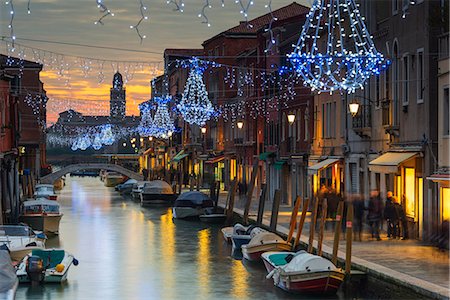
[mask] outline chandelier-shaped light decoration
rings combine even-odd
[[[161,97],[155,97],[155,101],[157,104],[157,109],[153,119],[153,126],[154,136],[160,138],[164,138],[170,136],[170,133],[173,133],[175,130],[174,122],[169,113],[168,109],[168,105],[171,100],[171,96],[165,96]]]
[[[376,49],[359,10],[355,0],[315,0],[308,15],[299,39],[292,53],[288,56],[295,70],[303,79],[305,85],[319,92],[345,91],[352,94],[357,89],[363,89],[366,81],[372,74],[378,74],[390,64]]]
[[[152,115],[152,111],[151,106],[146,103],[145,104],[147,105],[143,105],[144,103],[138,106],[141,111],[141,118],[140,123],[137,128],[137,131],[141,137],[147,137],[154,136],[154,123]]]
[[[191,68],[181,100],[177,107],[185,121],[191,124],[196,124],[202,127],[214,114],[214,109],[212,104],[208,98],[208,94],[204,83],[202,77],[205,67],[199,64],[199,60],[196,58],[190,59]]]

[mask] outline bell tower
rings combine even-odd
[[[110,91],[110,116],[111,120],[116,120],[116,121],[124,119],[126,112],[126,105],[125,88],[123,88],[123,81],[122,76],[119,72],[115,72],[113,79],[113,85]]]

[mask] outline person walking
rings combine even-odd
[[[390,238],[395,238],[397,235],[394,224],[399,221],[398,220],[396,210],[394,206],[393,197],[393,193],[390,191],[387,192],[387,197],[384,210],[384,217],[387,222],[387,237]]]
[[[394,206],[395,204],[396,212],[398,217],[397,226],[398,233],[398,237],[400,237],[400,232],[399,227],[400,229],[399,222],[401,223],[401,232],[402,240],[405,240],[409,238],[407,220],[406,216],[406,212],[403,206],[400,202],[395,199],[396,200]],[[403,198],[405,197],[403,194]]]
[[[356,195],[353,200],[354,214],[354,222],[356,226],[355,225],[354,240],[357,241],[362,241],[361,236],[362,236],[363,220],[364,212],[365,208],[363,196],[362,198],[361,195]]]
[[[369,201],[368,214],[367,218],[371,229],[371,232],[372,238],[376,238],[378,242],[379,241],[381,240],[379,232],[380,228],[380,222],[382,218],[382,212],[383,212],[381,200],[379,191],[375,190],[371,192],[371,196]]]

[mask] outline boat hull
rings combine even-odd
[[[178,195],[172,194],[152,194],[142,193],[140,194],[141,204],[142,206],[151,205],[172,205],[175,200],[176,200],[177,196]]]
[[[54,181],[54,189],[57,190],[62,190],[64,186],[64,179],[60,178],[58,178],[58,179]]]
[[[334,271],[322,271],[320,272],[314,272],[306,273],[300,272],[288,274],[280,274],[279,278],[274,280],[274,284],[281,289],[291,293],[314,294],[335,294],[344,280],[345,276],[344,272]],[[272,272],[275,268],[272,264],[263,257],[263,261],[268,273]]]
[[[29,225],[32,229],[42,231],[48,235],[56,234],[55,235],[59,234],[59,227],[60,221],[63,215],[62,213],[58,215],[21,215],[19,218],[20,221]]]
[[[114,187],[119,184],[123,181],[123,178],[121,177],[106,177],[105,180],[105,186],[108,187]]]
[[[139,191],[132,190],[131,193],[132,198],[135,200],[140,200],[140,198],[141,192]]]
[[[58,272],[54,269],[46,269],[45,274],[43,281],[45,283],[60,283],[66,281],[69,269],[73,262],[73,256],[66,253],[64,259],[59,263],[65,266],[62,272]],[[19,266],[16,273],[19,281],[19,283],[29,283],[31,282],[26,272],[26,261],[24,260]]]
[[[225,227],[221,229],[221,231],[223,235],[224,240],[228,243],[230,243],[233,241],[231,240],[233,233],[233,227]]]
[[[177,219],[192,218],[196,218],[203,214],[205,210],[204,208],[184,207],[173,207],[172,212],[173,210],[173,217]]]
[[[233,248],[237,249],[241,249],[242,246],[247,244],[250,242],[251,238],[251,236],[249,235],[232,235],[231,239],[232,241]]]
[[[202,214],[204,215],[200,215],[199,217],[202,222],[211,223],[221,223],[225,222],[226,218],[226,215],[222,214]]]
[[[291,249],[291,245],[287,243],[273,242],[275,243],[270,243],[258,245],[242,245],[241,250],[242,248],[242,253],[244,258],[250,261],[258,261],[261,259],[261,255],[266,252],[270,252],[274,251],[278,252],[283,251],[290,251]]]

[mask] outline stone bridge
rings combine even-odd
[[[68,173],[80,170],[99,169],[107,170],[116,172],[128,177],[141,181],[143,180],[143,175],[137,173],[127,169],[121,166],[113,164],[101,163],[87,163],[83,164],[75,164],[69,165],[57,171],[42,177],[41,176],[40,183],[47,184],[53,184],[54,181]]]

